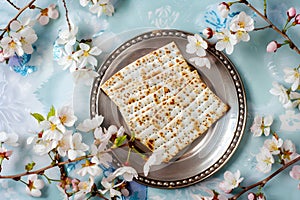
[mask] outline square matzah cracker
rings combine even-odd
[[[152,151],[160,149],[164,150],[163,157],[165,162],[169,161],[177,154],[202,134],[215,122],[226,113],[229,107],[218,98],[201,80],[196,70],[192,70],[188,65],[174,42],[172,42],[144,56],[125,67],[114,75],[103,84],[101,88],[115,103],[119,108],[122,115],[130,130],[138,140]]]

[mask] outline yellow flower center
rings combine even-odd
[[[83,54],[83,56],[87,57],[88,55],[89,57],[89,52],[88,51],[84,51]]]
[[[226,35],[223,39],[224,42],[229,42],[230,40],[231,39],[227,36]]]
[[[95,163],[90,162],[87,158],[84,164],[82,164],[82,167],[87,167],[95,165]]]
[[[263,160],[264,162],[268,164],[272,164],[271,159],[272,158],[267,158]]]
[[[52,131],[56,130],[57,126],[56,124],[51,123],[50,126],[50,130]]]
[[[199,41],[197,41],[196,44],[196,46],[199,46],[197,47],[201,46],[201,42]]]
[[[241,28],[245,28],[245,23],[241,21],[239,23],[238,21],[238,26]]]
[[[9,42],[9,47],[13,49],[16,47],[16,43],[12,40],[13,41]]]
[[[67,116],[66,115],[62,115],[64,116],[59,117],[62,124],[64,124],[67,120]]]

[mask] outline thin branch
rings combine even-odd
[[[267,0],[264,0],[264,16],[267,17]]]
[[[15,9],[20,10],[20,8],[14,4],[14,3],[9,0],[7,0],[8,3],[15,8]]]
[[[91,158],[92,156],[93,155],[90,155],[86,156],[82,156],[77,158],[73,160],[69,160],[53,164],[50,165],[39,169],[37,170],[24,172],[19,174],[11,175],[0,175],[0,179],[14,179],[19,180],[17,179],[23,176],[27,176],[31,174],[43,174],[45,171],[55,167],[59,167],[64,165],[67,164],[78,161],[88,158]]]
[[[0,36],[0,39],[2,39],[4,35],[9,29],[10,24],[20,16],[26,9],[31,7],[36,0],[33,0],[31,1],[25,6],[21,9],[19,9],[19,11],[15,17],[11,19],[7,25],[4,29],[4,30]]]
[[[267,25],[267,26],[256,28],[255,27],[254,31],[264,30],[265,29],[272,28],[272,26],[271,25]]]
[[[298,53],[299,54],[300,54],[300,50],[299,49],[295,44],[289,37],[288,35],[287,35],[283,32],[277,27],[265,16],[254,7],[246,0],[240,0],[240,3],[242,3],[246,5],[256,13],[268,23],[272,28],[273,29],[277,32],[288,41],[289,41],[290,47],[292,49]]]
[[[250,190],[258,186],[262,186],[262,187],[269,181],[284,170],[290,166],[300,161],[300,156],[298,156],[298,157],[284,165],[280,168],[264,179],[254,184],[244,188],[241,192],[230,198],[230,200],[234,200],[238,199],[241,195]]]
[[[65,15],[69,30],[70,32],[72,28],[71,25],[69,18],[68,13],[67,5],[65,0],[62,0],[64,8],[65,8]]]

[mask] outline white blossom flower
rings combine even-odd
[[[148,159],[144,165],[143,170],[145,176],[147,176],[149,172],[151,166],[156,165],[158,165],[162,163],[163,159],[163,154],[164,150],[162,149],[158,149],[157,151],[156,149]]]
[[[69,31],[69,29],[64,30],[59,32],[59,38],[56,40],[57,44],[60,44],[72,46],[76,43],[76,36],[78,31],[78,27],[77,27],[72,24],[71,25],[71,31]]]
[[[62,108],[58,109],[57,114],[57,115],[59,118],[61,122],[64,126],[71,127],[73,126],[77,119],[77,118],[74,114],[73,108],[70,106],[63,106]]]
[[[21,41],[19,40],[19,36],[18,38],[9,36],[2,38],[0,44],[3,49],[3,53],[4,57],[8,57],[7,58],[12,56],[16,53],[18,56],[22,56],[24,54],[24,50],[23,50]]]
[[[111,16],[114,12],[114,8],[110,1],[111,0],[92,0],[93,4],[90,8],[90,11],[95,14],[97,13],[97,15],[99,18],[102,14],[103,13],[106,15]]]
[[[226,18],[227,18],[228,15],[230,10],[230,5],[225,2],[223,2],[218,5],[218,10],[221,16],[221,17]]]
[[[189,59],[189,61],[194,62],[196,66],[202,67],[206,66],[209,70],[211,66],[209,59],[205,57],[193,57]]]
[[[58,64],[63,66],[63,70],[69,69],[71,72],[75,71],[78,65],[79,60],[78,57],[78,53],[73,52],[73,46],[68,44],[64,46],[64,50],[62,51],[62,55],[58,60]]]
[[[36,197],[40,197],[42,193],[41,194],[41,190],[44,186],[44,183],[42,179],[38,179],[38,175],[36,174],[30,174],[32,175],[28,175],[28,181],[26,189],[26,192],[30,195]]]
[[[19,32],[21,35],[23,31],[28,31],[29,28],[31,30],[29,31],[34,33],[34,30],[31,28],[34,26],[35,22],[34,20],[30,20],[32,19],[28,17],[24,17],[20,20],[15,20],[11,22],[10,26],[10,30],[15,32]]]
[[[92,130],[93,130],[101,125],[104,119],[104,117],[100,115],[96,115],[95,117],[91,119],[87,119],[85,120],[76,127],[77,130],[84,132],[88,132]]]
[[[74,198],[76,200],[84,200],[86,195],[91,192],[92,188],[94,184],[94,179],[95,178],[91,177],[90,176],[88,181],[80,182],[78,184],[78,192],[75,193]]]
[[[82,43],[79,44],[80,50],[76,53],[78,53],[79,63],[80,63],[78,67],[81,68],[86,67],[87,64],[90,64],[92,66],[96,66],[97,64],[97,59],[93,56],[97,56],[100,55],[102,51],[97,47],[95,46],[91,48],[88,44]]]
[[[41,25],[45,25],[49,23],[50,18],[53,19],[57,19],[59,17],[59,13],[57,9],[56,10],[56,6],[55,4],[51,4],[46,8],[41,10],[38,16],[37,15],[37,20]]]
[[[291,83],[292,85],[291,87],[292,91],[296,91],[298,89],[300,82],[300,67],[296,68],[285,68],[283,69],[285,74],[284,79],[287,83]]]
[[[18,143],[19,136],[17,134],[13,133],[9,134],[5,132],[1,131],[0,134],[0,143],[3,143],[10,146],[16,146],[20,145]]]
[[[109,141],[112,136],[113,133],[109,131],[105,131],[104,133],[101,127],[99,127],[94,130],[94,144],[99,145],[103,145],[103,150],[104,150]]]
[[[298,106],[299,111],[300,109],[300,93],[296,92],[290,92],[290,95],[289,96],[292,101],[292,107],[297,107]]]
[[[234,32],[241,31],[249,32],[254,30],[254,20],[243,11],[242,11],[231,20],[230,25],[230,30]]]
[[[110,196],[111,198],[116,196],[121,198],[122,193],[119,191],[113,188],[116,188],[122,184],[123,184],[123,182],[116,184],[115,184],[111,182],[106,178],[103,178],[101,182],[101,185],[105,188],[104,190],[100,190],[102,194],[106,194],[109,190]]]
[[[273,82],[273,87],[270,91],[270,93],[274,95],[274,96],[278,96],[280,103],[283,103],[281,104],[285,105],[289,103],[289,98],[287,93],[287,89],[283,86],[276,82]]]
[[[101,168],[98,166],[100,163],[100,161],[95,157],[94,157],[90,160],[86,159],[86,160],[85,164],[82,164],[82,168],[77,171],[77,175],[78,174],[81,176],[86,176],[84,175],[88,174],[94,177],[100,175],[102,172]]]
[[[188,44],[186,46],[186,52],[190,54],[192,54],[196,53],[196,55],[201,56],[201,57],[206,55],[206,53],[205,49],[207,49],[208,45],[206,41],[198,34],[194,34],[194,36],[187,36],[188,42]]]
[[[32,45],[38,38],[33,29],[27,29],[21,33],[11,33],[11,36],[18,38],[18,39],[21,43],[24,53],[28,54],[32,54],[34,50],[32,46]]]
[[[234,45],[237,43],[237,39],[236,38],[229,30],[225,29],[223,29],[222,32],[220,32],[216,33],[216,37],[218,40],[215,46],[216,49],[220,51],[224,50],[225,49],[227,54],[231,54],[232,53],[234,49]]]
[[[35,152],[40,155],[44,155],[48,153],[52,150],[57,147],[58,143],[58,141],[54,140],[46,140],[41,139],[34,141],[36,142],[33,147],[34,152]]]
[[[263,147],[260,149],[260,153],[256,155],[256,159],[258,163],[257,162],[256,168],[260,171],[264,173],[267,173],[271,171],[272,165],[274,163],[274,159],[272,155],[269,150],[265,147]]]
[[[227,170],[224,174],[224,181],[222,181],[219,185],[219,186],[224,192],[229,193],[234,189],[238,187],[241,182],[242,182],[244,178],[242,177],[240,177],[240,171],[238,170],[233,174],[232,172],[228,171]]]
[[[67,155],[67,152],[71,149],[72,135],[73,132],[69,130],[67,130],[64,134],[62,138],[58,141],[57,150],[59,154],[59,155],[63,157]]]
[[[84,7],[88,5],[88,3],[92,0],[80,0],[80,5]]]
[[[280,152],[280,148],[281,148],[283,144],[283,140],[280,138],[273,136],[272,139],[269,139],[265,140],[264,145],[270,152],[270,153],[274,155],[278,155]]]
[[[129,166],[125,166],[118,168],[113,172],[112,177],[114,178],[120,176],[122,176],[125,181],[131,181],[134,179],[132,178],[137,178],[138,174],[136,170],[133,168]]]
[[[99,76],[99,74],[93,70],[92,69],[84,68],[80,68],[82,69],[77,69],[72,73],[74,82],[77,84],[80,83],[82,83],[88,86],[89,86],[93,83],[94,79],[95,78]]]
[[[285,140],[281,148],[282,155],[281,153],[281,158],[284,162],[285,163],[286,163],[299,156],[296,152],[296,148],[294,143],[290,140]]]
[[[104,145],[99,145],[98,147],[94,144],[92,144],[91,147],[91,155],[93,155],[99,160],[99,164],[101,164],[105,166],[105,167],[109,167],[109,165],[110,165],[112,161],[112,157],[111,154],[108,153],[104,151]]]
[[[72,160],[79,156],[84,156],[86,151],[89,149],[89,146],[83,143],[82,142],[82,135],[79,133],[75,133],[72,137],[72,139],[70,145],[70,149],[68,151],[68,158]]]
[[[235,36],[237,40],[237,42],[243,41],[246,42],[250,40],[250,36],[249,36],[248,32],[239,30],[235,33]]]
[[[59,118],[60,117],[54,116],[52,116],[48,119],[50,120],[45,120],[40,123],[41,129],[44,130],[42,137],[43,139],[48,140],[59,140],[63,137],[62,132],[63,134],[66,130],[66,129]]]
[[[257,115],[254,119],[253,124],[250,129],[253,134],[253,136],[258,137],[262,135],[263,133],[266,137],[267,136],[270,134],[270,126],[272,125],[273,121],[273,117],[270,115],[264,117],[258,116]]]

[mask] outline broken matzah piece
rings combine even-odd
[[[229,107],[218,98],[203,82],[196,70],[192,70],[186,62],[180,52],[175,43],[172,42],[146,55],[122,69],[106,81],[100,88],[112,99],[118,107],[126,123],[137,139],[151,151],[163,149],[164,151],[163,157],[165,162],[169,161],[202,134],[215,122],[226,113]]]

